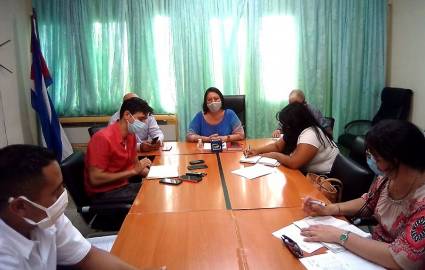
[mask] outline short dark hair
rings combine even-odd
[[[120,109],[120,119],[122,118],[125,111],[129,111],[132,114],[139,113],[137,112],[142,112],[148,115],[153,113],[153,110],[146,101],[142,99],[137,97],[134,97],[124,101]]]
[[[386,161],[396,168],[398,168],[401,163],[407,166],[422,172],[425,171],[425,161],[424,157],[425,149],[425,138],[423,132],[413,124],[407,121],[397,120],[382,120],[372,127],[366,136],[366,146],[371,152],[379,155]]]
[[[10,197],[25,196],[32,198],[41,190],[34,187],[40,187],[45,179],[42,169],[56,161],[56,156],[52,152],[45,148],[39,146],[18,144],[16,145],[11,145],[0,149],[0,210],[2,210]]]
[[[289,104],[276,114],[276,118],[279,122],[281,126],[284,137],[285,143],[285,147],[283,151],[284,154],[288,154],[292,153],[295,149],[297,145],[298,138],[302,131],[307,128],[312,127],[319,141],[324,145],[326,144],[320,135],[320,131],[321,129],[328,141],[332,145],[336,145],[333,141],[332,135],[330,134],[322,127],[320,125],[313,115],[309,110],[305,104],[297,103]]]
[[[204,114],[208,112],[209,110],[207,104],[207,95],[211,92],[213,92],[219,95],[220,98],[222,103],[222,109],[225,109],[225,104],[224,97],[220,90],[219,89],[214,87],[211,87],[207,89],[204,95],[203,104],[203,112]]]

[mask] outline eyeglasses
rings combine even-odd
[[[281,238],[283,242],[283,243],[296,258],[302,258],[303,256],[303,252],[300,248],[297,243],[290,238],[285,235],[282,235]]]

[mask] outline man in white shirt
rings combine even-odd
[[[304,104],[317,121],[319,125],[326,129],[328,129],[330,125],[329,121],[325,118],[323,116],[320,110],[316,108],[310,104],[306,102],[305,96],[302,90],[296,89],[295,89],[290,92],[289,97],[289,101],[288,99],[289,104],[296,103]],[[279,138],[282,132],[279,122],[277,128],[273,131],[272,136],[274,138]]]
[[[145,121],[146,127],[142,130],[138,131],[136,135],[137,141],[137,150],[141,152],[156,150],[160,147],[164,139],[164,136],[155,119],[152,115],[149,115]],[[113,124],[120,119],[120,115],[118,110],[114,115],[112,115],[109,121],[109,125]],[[128,93],[123,97],[123,101],[136,97],[138,97],[138,95],[134,93]]]
[[[89,243],[71,223],[63,213],[68,201],[67,192],[63,185],[61,170],[55,156],[45,148],[29,145],[11,145],[0,150],[0,269],[4,270],[15,269],[47,270],[56,269],[58,265],[75,266],[79,269],[136,269],[110,254],[93,247]]]

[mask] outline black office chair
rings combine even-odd
[[[132,204],[124,203],[120,203],[100,204],[96,205],[92,204],[90,199],[86,194],[84,190],[84,158],[85,154],[81,152],[74,152],[73,154],[61,162],[61,169],[65,185],[69,193],[77,206],[77,210],[89,226],[94,229],[113,231],[118,231]]]
[[[104,128],[107,127],[108,124],[107,123],[103,123],[101,124],[97,124],[88,128],[88,131],[91,138],[95,133]]]
[[[353,142],[357,136],[365,136],[370,127],[380,121],[386,119],[395,119],[406,120],[410,111],[412,95],[413,95],[413,91],[409,89],[385,87],[381,93],[381,104],[379,109],[372,121],[368,120],[355,120],[350,122],[345,126],[343,134],[338,139],[338,144],[351,150]]]
[[[244,129],[246,135],[246,123],[245,102],[245,95],[225,95],[224,98],[224,107],[230,109],[232,109],[236,114],[240,120]]]
[[[370,171],[364,168],[351,159],[340,154],[339,153],[335,160],[330,173],[328,177],[336,178],[342,181],[344,186],[343,185],[342,201],[346,201],[358,198],[364,193],[368,191],[371,184],[374,178],[374,174]]]
[[[363,136],[357,136],[354,140],[351,146],[351,150],[349,153],[348,157],[350,158],[356,162],[360,165],[369,170],[369,168],[367,164],[366,154],[366,150],[365,137]]]

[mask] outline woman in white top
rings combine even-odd
[[[276,159],[284,166],[295,169],[300,169],[305,172],[312,172],[320,174],[328,174],[339,151],[330,134],[322,128],[314,117],[310,112],[303,104],[293,103],[283,108],[276,116],[282,127],[283,137],[274,143],[257,149],[253,149],[245,150],[245,154],[249,156],[259,155]]]

